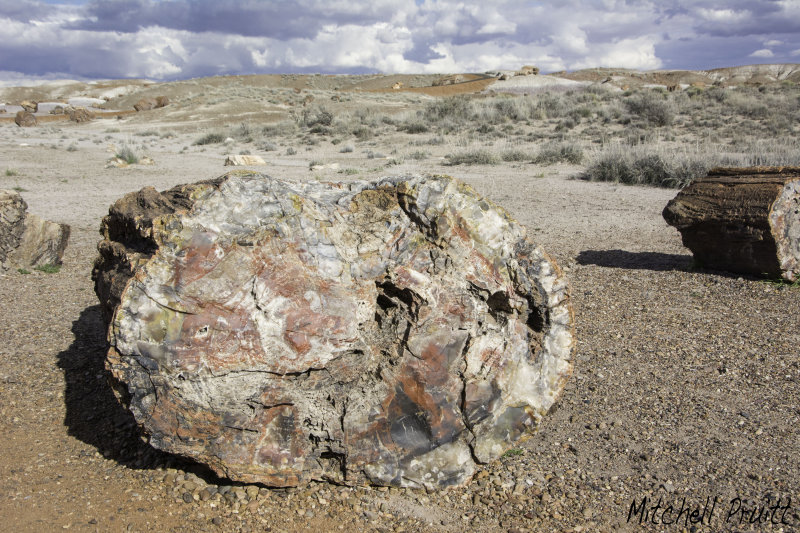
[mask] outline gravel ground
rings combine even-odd
[[[55,274],[6,272],[0,278],[0,515],[8,531],[301,531],[305,530],[382,531],[722,531],[797,531],[800,527],[800,439],[796,436],[800,411],[800,288],[692,268],[691,257],[674,230],[664,223],[659,212],[676,191],[588,183],[567,179],[577,168],[509,164],[445,169],[509,210],[565,269],[571,282],[577,332],[575,371],[557,408],[532,437],[483,470],[468,487],[435,493],[379,488],[348,488],[319,483],[290,491],[228,484],[198,466],[153,450],[140,436],[131,417],[114,399],[103,368],[105,337],[90,276],[100,220],[113,199],[148,184],[160,189],[222,174],[222,152],[180,149],[192,142],[187,136],[163,140],[151,151],[155,166],[105,170],[106,143],[121,142],[125,130],[108,141],[109,122],[97,121],[89,125],[38,130],[22,140],[15,125],[0,125],[0,170],[1,188],[19,187],[32,212],[72,226],[73,233],[61,271]],[[308,159],[363,166],[359,178],[406,172],[443,172],[437,158],[374,171],[375,161],[323,144],[295,157],[273,156],[265,172],[294,179],[344,179],[339,173],[309,175]],[[50,149],[66,136],[78,150]]]

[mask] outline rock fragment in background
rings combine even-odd
[[[228,155],[224,163],[224,166],[251,166],[266,165],[266,163],[261,156],[253,155]]]
[[[165,96],[159,96],[155,97],[148,97],[140,99],[135,105],[134,103],[134,109],[138,112],[142,111],[146,111],[159,108],[164,107],[169,104],[169,99]]]
[[[67,112],[69,116],[69,120],[73,122],[80,123],[88,122],[92,120],[95,115],[89,111],[84,107],[77,107],[71,108]]]
[[[514,443],[531,432],[557,400],[572,369],[573,321],[567,283],[554,261],[526,237],[524,228],[467,186],[447,177],[402,176],[348,184],[292,183],[241,170],[212,181],[177,187],[161,193],[149,187],[115,202],[102,225],[103,240],[93,274],[97,293],[110,324],[107,363],[120,393],[156,448],[188,456],[235,480],[283,487],[304,484],[311,480],[433,488],[467,483],[479,463],[495,460]]]
[[[751,168],[713,168],[706,177],[696,180],[680,192],[663,210],[665,220],[680,231],[684,245],[691,250],[698,263],[705,267],[732,272],[781,278],[791,281],[800,280],[800,167],[755,167]]]
[[[15,116],[15,122],[18,126],[23,127],[32,127],[37,125],[37,121],[36,117],[33,113],[26,111],[18,111]]]

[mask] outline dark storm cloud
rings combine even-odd
[[[687,13],[693,20],[693,30],[700,36],[722,37],[729,36],[742,36],[792,32],[800,31],[800,3],[795,0],[739,0],[728,2],[718,2],[700,1],[689,5]]]
[[[85,7],[85,19],[70,25],[72,29],[99,31],[116,31],[130,33],[149,26],[155,26],[191,32],[212,32],[248,36],[265,36],[282,40],[294,38],[313,38],[325,24],[367,24],[391,15],[387,4],[371,3],[356,10],[348,4],[315,0],[294,2],[273,1],[201,0],[91,0]]]
[[[0,0],[0,17],[7,18],[11,20],[22,22],[29,22],[39,16],[45,7],[44,3],[25,0]]]

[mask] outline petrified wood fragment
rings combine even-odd
[[[28,268],[61,264],[70,234],[70,226],[45,220],[34,214],[27,212],[27,204],[17,192],[0,189],[0,271],[9,268]]]
[[[178,187],[160,194],[148,188],[119,200],[103,223],[104,239],[94,273],[98,295],[110,314],[108,366],[138,422],[143,425],[154,446],[204,462],[220,474],[236,480],[286,487],[324,478],[338,483],[438,487],[468,482],[478,462],[492,461],[535,426],[555,402],[571,372],[572,316],[567,284],[555,263],[525,236],[525,230],[506,214],[452,178],[408,176],[345,184],[291,183],[240,170],[208,183]]]
[[[680,192],[663,210],[665,220],[680,231],[683,243],[704,266],[732,272],[779,277],[792,281],[800,279],[800,167],[755,167],[751,168],[717,168],[710,171],[707,177],[697,180]]]

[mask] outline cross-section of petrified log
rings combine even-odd
[[[110,312],[108,366],[133,413],[157,448],[195,458],[231,479],[286,487],[324,478],[342,483],[438,487],[468,482],[477,462],[493,461],[514,442],[531,431],[555,402],[571,372],[572,316],[567,284],[555,263],[525,236],[525,230],[503,211],[477,196],[472,189],[448,177],[396,177],[346,184],[292,183],[239,171],[210,182],[175,188],[162,194],[148,188],[117,201],[103,223],[104,238],[94,273],[99,298]]]
[[[680,231],[684,245],[691,250],[697,260],[705,266],[726,271],[784,278],[792,282],[800,277],[800,167],[755,167],[751,168],[719,168],[711,170],[707,177],[697,180],[680,192],[665,208],[663,214],[666,221]]]

